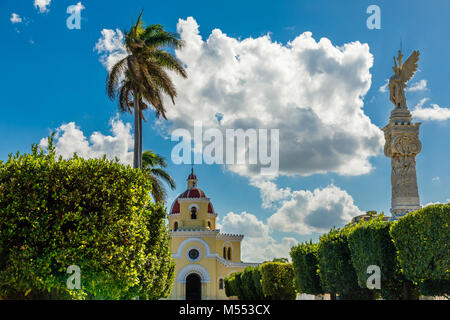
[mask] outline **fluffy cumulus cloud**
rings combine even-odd
[[[277,241],[270,235],[270,231],[268,226],[254,215],[250,213],[244,212],[238,214],[231,212],[223,217],[220,227],[222,232],[236,234],[245,234],[241,249],[242,251],[242,259],[247,262],[259,262],[276,258],[289,258],[289,254],[290,248],[298,243],[296,239],[288,237],[283,237],[281,241]]]
[[[127,123],[125,124],[117,118],[113,118],[110,123],[112,135],[104,135],[99,132],[94,132],[88,139],[80,128],[73,122],[61,125],[56,131],[55,140],[55,145],[57,156],[61,155],[65,159],[72,157],[74,153],[83,158],[101,158],[104,154],[109,159],[113,159],[118,158],[120,162],[127,165],[131,165],[133,156],[132,150],[133,146],[133,137],[131,133],[131,124]],[[45,148],[49,145],[47,138],[43,138],[40,143],[41,147]]]
[[[297,190],[292,193],[289,199],[282,202],[281,206],[268,220],[268,225],[274,229],[285,232],[293,232],[302,235],[306,235],[314,232],[321,233],[326,232],[334,226],[340,227],[348,223],[355,216],[362,214],[358,207],[354,204],[353,198],[345,191],[334,185],[330,185],[322,189],[318,188],[313,191],[305,190]]]
[[[414,83],[409,86],[408,86],[406,90],[411,92],[420,91],[424,91],[428,89],[427,86],[427,80],[425,80],[423,79],[418,82]]]
[[[97,42],[94,49],[100,54],[100,61],[109,72],[116,63],[127,56],[127,52],[124,43],[124,36],[122,32],[118,29],[114,30],[108,29],[103,29],[101,32],[101,37]]]
[[[430,103],[431,107],[424,107],[425,103],[430,99],[428,98],[422,98],[412,111],[412,115],[417,119],[426,121],[429,120],[442,121],[450,119],[450,108],[443,108],[436,104],[431,104]]]
[[[15,24],[16,23],[20,23],[22,22],[22,18],[17,14],[16,13],[12,13],[11,17],[10,18],[11,23]]]
[[[276,184],[272,181],[265,179],[258,178],[254,178],[250,180],[250,185],[257,187],[260,191],[262,202],[262,207],[267,209],[268,208],[272,208],[276,207],[279,202],[291,196],[291,190],[289,187],[285,188],[278,188]]]
[[[241,234],[245,235],[242,245],[242,251],[243,259],[247,261],[258,261],[271,260],[277,257],[289,258],[290,248],[298,243],[298,240],[292,237],[281,237],[278,241],[273,233],[293,233],[302,236],[327,232],[333,227],[341,227],[347,224],[355,216],[363,214],[355,204],[352,197],[347,192],[332,184],[324,188],[318,188],[313,191],[305,190],[298,190],[292,191],[288,188],[280,189],[272,182],[259,181],[254,185],[260,188],[264,207],[264,202],[270,202],[270,207],[278,206],[274,213],[264,222],[258,219],[255,215],[245,212],[238,214],[231,212],[224,216],[218,227],[225,233]]]
[[[40,13],[44,13],[49,11],[50,3],[51,5],[51,0],[34,0],[34,7],[39,10]]]
[[[201,120],[204,127],[221,129],[232,128],[269,128],[280,129],[279,146],[280,175],[308,175],[318,173],[333,172],[344,175],[358,175],[368,173],[372,168],[369,158],[380,153],[383,142],[382,131],[370,121],[363,111],[363,99],[371,84],[371,75],[369,71],[373,63],[373,58],[368,45],[357,42],[348,43],[340,47],[333,45],[326,37],[316,41],[310,32],[303,33],[285,45],[273,41],[269,35],[256,38],[238,39],[228,36],[218,29],[213,30],[205,41],[200,35],[198,23],[191,17],[184,20],[179,20],[177,28],[186,45],[182,50],[176,50],[176,56],[187,66],[188,80],[173,76],[179,94],[176,100],[176,107],[168,107],[168,117],[172,124],[172,129],[181,128],[192,129],[195,120]],[[253,177],[261,171],[258,165],[244,165],[228,167],[240,174]]]

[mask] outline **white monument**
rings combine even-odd
[[[415,156],[421,151],[421,143],[419,139],[419,133],[420,123],[413,123],[411,113],[407,107],[405,93],[406,84],[412,77],[417,69],[417,63],[419,59],[419,52],[415,50],[403,65],[402,60],[403,56],[400,50],[396,61],[394,56],[394,65],[393,69],[394,73],[389,82],[390,98],[395,107],[390,116],[390,121],[383,129],[385,136],[385,143],[384,152],[387,157],[391,158],[391,183],[392,189],[391,212],[394,220],[410,212],[421,208],[420,203],[417,184]]]

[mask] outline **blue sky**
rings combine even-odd
[[[143,7],[145,22],[163,24],[169,31],[176,31],[180,19],[194,18],[189,25],[197,24],[202,41],[206,41],[215,29],[220,29],[227,38],[217,36],[218,42],[232,39],[238,42],[270,35],[270,42],[285,46],[306,31],[312,32],[312,37],[317,43],[324,36],[337,48],[356,41],[368,45],[374,65],[366,70],[371,77],[368,90],[364,90],[362,110],[370,123],[381,129],[387,124],[392,107],[387,93],[380,89],[391,75],[392,59],[399,48],[401,38],[404,55],[408,56],[412,50],[420,50],[419,70],[409,84],[418,85],[416,90],[407,92],[408,105],[411,111],[418,105],[426,112],[436,104],[439,112],[431,118],[422,115],[420,136],[423,147],[417,158],[417,170],[419,190],[422,205],[432,202],[448,202],[450,198],[450,119],[448,115],[450,106],[450,66],[447,57],[450,47],[448,39],[450,2],[435,0],[432,5],[424,1],[235,1],[218,2],[210,1],[82,1],[81,30],[70,30],[66,27],[67,7],[79,1],[52,0],[43,10],[34,5],[34,0],[0,0],[0,34],[2,41],[0,56],[3,76],[0,80],[1,105],[0,130],[0,160],[6,160],[10,153],[29,151],[31,143],[36,143],[61,126],[72,122],[87,139],[96,131],[104,136],[111,135],[111,119],[121,123],[133,123],[130,115],[122,114],[117,118],[117,105],[106,97],[104,86],[107,71],[100,61],[102,53],[94,49],[102,35],[102,30],[127,30]],[[310,196],[319,200],[320,190],[338,187],[336,206],[342,200],[350,214],[355,212],[354,207],[348,205],[348,196],[359,211],[373,210],[390,212],[390,162],[378,148],[376,154],[366,157],[372,168],[367,172],[355,175],[342,174],[342,170],[323,168],[322,173],[315,172],[306,176],[301,165],[298,174],[282,175],[271,181],[276,190],[285,190],[284,195],[272,200],[272,205],[264,207],[261,198],[263,188],[251,183],[251,177],[218,165],[195,165],[200,186],[212,200],[225,231],[249,233],[245,254],[248,259],[268,258],[279,253],[286,256],[289,246],[296,241],[315,239],[323,232],[308,228],[300,232],[279,226],[283,216],[279,212],[277,222],[272,224],[267,220],[283,207],[287,208],[293,201],[308,201],[305,195],[294,196],[294,191],[319,192]],[[143,149],[151,149],[169,159],[169,171],[177,182],[177,190],[169,192],[169,203],[185,189],[185,180],[191,166],[175,165],[170,161],[170,153],[176,143],[168,140],[155,129],[154,114],[148,114],[149,121],[144,126]],[[381,9],[381,30],[370,30],[366,27],[367,7],[376,3]],[[182,95],[173,108],[189,109]],[[325,229],[333,221],[325,214],[320,225]],[[172,124],[180,123],[180,113],[173,113]],[[282,64],[275,57],[266,56],[273,65]],[[179,89],[188,91],[190,81]],[[358,53],[367,58],[367,54],[360,47]],[[206,70],[191,73],[194,78]],[[260,238],[251,232],[264,234],[265,239]],[[186,54],[186,61],[196,59]],[[263,248],[266,244],[271,245],[271,250]],[[270,77],[264,80],[270,83]]]

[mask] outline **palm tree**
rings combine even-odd
[[[118,96],[119,110],[123,112],[134,112],[134,149],[133,168],[142,168],[142,120],[146,121],[142,112],[152,106],[158,116],[167,119],[165,114],[166,110],[162,98],[163,94],[167,94],[174,104],[177,94],[174,84],[166,71],[170,70],[186,78],[187,73],[180,61],[170,53],[163,48],[181,49],[184,44],[178,34],[165,31],[163,25],[151,25],[145,28],[141,19],[142,11],[136,23],[129,32],[125,32],[125,45],[128,52],[127,56],[116,63],[110,71],[106,80],[107,94],[112,101]]]
[[[176,187],[175,181],[172,178],[163,168],[167,168],[167,163],[163,157],[159,155],[154,153],[150,150],[146,150],[143,154],[142,160],[143,166],[143,170],[148,172],[151,181],[152,189],[152,195],[155,201],[156,202],[165,201],[167,193],[162,181],[166,182],[170,187],[173,191]]]

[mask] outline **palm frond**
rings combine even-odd
[[[161,66],[177,73],[183,77],[183,78],[187,78],[187,73],[181,62],[175,57],[169,53],[161,50],[155,50],[155,51],[151,53],[153,59],[155,59],[155,62]]]
[[[147,150],[143,152],[143,168],[147,168],[148,169],[157,167],[161,167],[165,168],[167,165],[165,158],[157,154],[156,154],[150,150]]]
[[[132,106],[133,104],[130,98],[131,96],[131,90],[129,81],[126,82],[128,83],[123,84],[119,89],[119,97],[118,101],[119,109],[122,112],[132,112]]]
[[[159,179],[149,173],[149,177],[152,188],[152,190],[151,194],[155,201],[156,202],[160,202],[165,201],[167,193],[165,189],[162,185]]]
[[[175,189],[176,187],[175,181],[172,178],[165,170],[158,168],[155,168],[151,169],[151,174],[163,180],[167,183],[168,183],[171,188],[171,189]]]
[[[114,65],[110,72],[108,73],[106,81],[106,85],[108,97],[112,100],[116,99],[115,98],[116,88],[118,87],[120,78],[125,70],[126,70],[128,57],[125,57]]]

